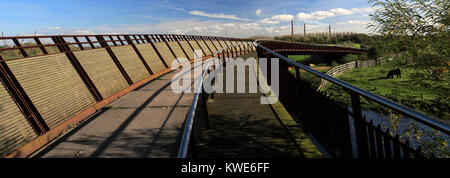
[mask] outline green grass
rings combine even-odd
[[[382,66],[378,66],[353,70],[345,73],[337,78],[368,91],[390,99],[396,102],[398,102],[411,108],[444,120],[449,120],[450,92],[449,80],[437,81],[416,79],[412,76],[423,69],[409,67],[405,68],[400,67],[402,76],[403,78],[385,79],[388,71],[397,67],[390,65],[384,65]],[[322,90],[336,99],[350,105],[351,102],[348,93],[343,91],[341,88],[332,84],[330,84]],[[382,107],[375,103],[362,100],[363,108],[379,111],[383,111]]]
[[[311,57],[311,55],[289,55],[288,58],[293,60],[297,62],[306,61],[304,60],[309,60]]]
[[[317,87],[320,85],[321,79],[315,75],[306,71],[300,70],[301,79],[310,82],[312,86]],[[314,69],[316,70],[323,73],[325,73],[330,69]],[[290,70],[291,74],[296,75],[296,73],[294,69]]]
[[[355,48],[359,48],[357,49],[361,48],[361,44],[357,43],[347,42],[342,42],[344,43],[332,44],[327,44],[325,45],[334,46],[348,47]]]

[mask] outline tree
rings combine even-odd
[[[430,66],[436,67],[439,66],[449,66],[448,61],[450,57],[450,40],[449,29],[450,17],[449,13],[450,2],[447,0],[368,0],[376,9],[374,13],[370,15],[373,22],[369,26],[373,31],[382,35],[387,39],[392,39],[391,46],[404,51],[408,59],[408,64]],[[434,59],[432,60],[425,60],[423,59]]]

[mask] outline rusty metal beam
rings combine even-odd
[[[58,49],[66,55],[73,66],[88,89],[96,101],[101,101],[103,98],[98,90],[95,85],[90,78],[87,73],[84,69],[81,64],[73,53],[70,48],[66,43],[63,37],[54,37],[51,39],[55,42],[54,43],[58,45]]]
[[[102,36],[98,35],[96,37],[101,46],[106,49],[108,53],[118,68],[129,85],[133,84],[132,80],[131,79],[128,74],[127,74],[125,70],[118,59],[115,55],[111,48],[109,46],[105,41]]]
[[[21,45],[17,38],[13,37],[15,38],[12,38],[12,39],[14,43],[18,48],[21,53],[24,57],[28,57],[28,55]]]
[[[164,60],[162,56],[152,41],[153,38],[154,39],[152,35],[152,39],[151,39],[149,35],[145,35],[144,37],[150,44],[160,59],[160,60],[163,64],[166,67],[164,68],[169,68],[169,67],[165,61]]]
[[[178,63],[181,61],[179,61],[177,56],[176,55],[173,51],[169,44],[168,43],[168,42],[164,35],[159,35],[160,39],[166,44],[171,53],[174,57],[174,58]]]
[[[151,76],[152,74],[153,76],[153,72],[150,68],[142,55],[128,35],[123,36],[125,37],[125,38],[132,47],[145,67]],[[135,35],[134,37],[136,38]]]

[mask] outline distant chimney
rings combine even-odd
[[[293,42],[294,35],[293,26],[293,20],[291,20],[291,42]]]
[[[306,23],[304,23],[304,36],[306,36]]]
[[[331,25],[329,25],[329,37],[331,40]]]

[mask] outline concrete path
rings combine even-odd
[[[199,157],[204,158],[257,158],[280,157],[313,158],[321,158],[323,155],[297,123],[279,102],[271,105],[265,104],[260,104],[260,97],[264,95],[258,91],[258,93],[249,93],[248,77],[249,73],[247,68],[245,77],[246,87],[246,93],[216,93],[214,99],[209,101],[207,106],[210,119],[210,130],[202,129],[200,136],[199,153]],[[234,86],[236,92],[237,82],[243,78],[237,79],[237,68],[235,68],[235,82]],[[254,52],[243,56],[244,60],[247,57],[256,57]]]
[[[177,94],[172,91],[171,84],[171,79],[179,71],[173,71],[169,73],[151,81],[129,93],[111,104],[99,113],[88,119],[78,126],[57,140],[44,150],[38,153],[35,157],[52,158],[97,157],[104,158],[119,158],[176,157],[178,152],[179,144],[182,134],[185,118],[191,104],[193,97],[193,93],[185,93]]]
[[[188,111],[193,98],[194,93],[174,93],[171,88],[171,79],[178,71],[174,71],[149,82],[114,102],[61,137],[34,157],[53,158],[97,157],[104,158],[138,158],[159,157],[163,158],[176,157],[179,147],[186,115]],[[211,129],[207,130],[203,129],[200,135],[199,157],[227,157],[231,158],[250,157],[298,157],[302,158],[321,157],[322,155],[309,138],[287,112],[280,103],[269,105],[260,104],[261,93],[225,94],[215,94],[215,99],[208,101],[208,107]]]

